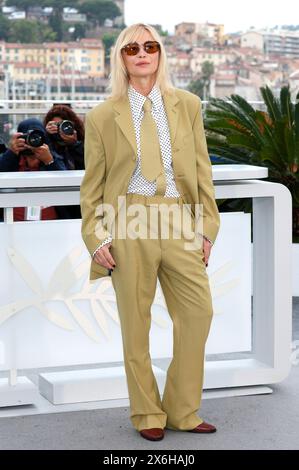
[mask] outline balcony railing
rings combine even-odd
[[[83,118],[88,110],[105,100],[100,99],[98,100],[37,100],[0,100],[0,138],[2,138],[5,143],[7,143],[11,134],[16,131],[19,122],[29,117],[34,116],[41,120],[52,106],[56,103],[63,104],[70,104],[73,111]],[[262,101],[249,101],[249,103],[258,109],[265,110],[265,103]],[[203,110],[205,110],[209,100],[202,100]]]

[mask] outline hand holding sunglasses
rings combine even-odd
[[[137,55],[139,53],[141,46],[142,46],[145,52],[149,54],[152,54],[157,52],[160,51],[160,44],[156,41],[146,41],[143,45],[139,45],[137,42],[131,43],[128,44],[121,49],[123,51],[127,54],[125,55],[133,56]]]

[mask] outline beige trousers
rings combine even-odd
[[[173,223],[169,217],[170,236],[166,239],[161,236],[164,218],[158,209],[159,203],[176,204],[179,211],[185,210],[181,198],[168,198],[161,196],[152,196],[148,197],[136,194],[127,194],[125,200],[127,209],[130,204],[141,204],[148,217],[144,224],[149,224],[150,212],[157,215],[156,236],[145,238],[120,238],[118,231],[120,216],[116,217],[114,238],[111,247],[111,253],[116,263],[111,279],[115,291],[121,327],[124,360],[131,411],[130,419],[136,430],[156,427],[190,431],[203,421],[197,413],[201,403],[204,369],[205,346],[213,314],[213,310],[209,282],[204,261],[202,246],[194,250],[185,250],[186,237],[176,238],[172,235]],[[167,377],[162,402],[152,369],[149,348],[149,334],[151,323],[151,307],[156,293],[157,279],[159,279],[169,314],[173,323],[173,357],[167,372]],[[125,229],[129,228],[136,214],[126,216]]]

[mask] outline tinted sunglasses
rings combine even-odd
[[[142,45],[145,52],[149,54],[151,54],[155,53],[160,50],[160,44],[156,41],[147,41]],[[140,50],[140,45],[136,42],[132,43],[130,43],[123,47],[124,48],[120,49],[126,53],[126,55],[133,56],[138,54]]]

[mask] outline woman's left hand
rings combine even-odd
[[[62,132],[60,132],[60,135],[64,142],[66,142],[68,144],[73,144],[77,142],[77,132],[75,129],[74,132],[72,135],[67,135]]]
[[[205,238],[203,238],[203,248],[204,256],[203,260],[205,263],[206,267],[208,266],[208,262],[212,246],[212,245],[209,240],[208,240]]]

